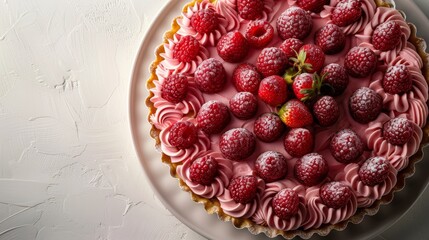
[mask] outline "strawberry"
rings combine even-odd
[[[249,50],[249,45],[246,39],[240,32],[236,31],[237,32],[230,32],[222,36],[217,44],[217,51],[220,57],[227,62],[233,63],[242,61],[247,55]]]
[[[244,128],[235,128],[230,130],[229,130],[222,135],[219,141],[219,147],[221,152],[224,157],[234,161],[239,161],[243,160],[252,155],[255,150],[256,144],[256,140],[254,136],[251,132]]]
[[[168,141],[171,145],[180,149],[185,149],[189,148],[195,144],[197,142],[198,138],[198,130],[196,126],[192,123],[187,121],[179,121],[181,122],[176,122],[171,128],[168,137]]]
[[[191,18],[191,22],[190,23],[192,27],[193,28],[199,33],[203,34],[212,32],[212,31],[218,27],[219,23],[219,19],[215,10],[211,9],[212,8],[208,8],[206,9],[202,9],[193,14]]]
[[[285,126],[281,120],[276,114],[272,113],[265,113],[257,118],[254,123],[254,133],[261,141],[266,142],[272,142],[276,140],[281,136],[285,129]]]
[[[314,145],[314,138],[310,131],[308,129],[302,128],[292,128],[286,135],[284,139],[284,147],[287,152],[293,157],[301,157],[313,151]]]
[[[233,72],[233,75],[232,80],[234,85],[239,92],[250,92],[254,94],[257,94],[260,82],[262,79],[262,77],[255,66],[251,64],[247,63],[243,63],[239,65],[238,65]]]
[[[320,126],[325,127],[330,126],[336,123],[339,117],[340,113],[338,104],[334,98],[330,96],[323,96],[317,100],[313,106],[313,113],[315,117],[320,125]]]
[[[388,177],[390,166],[390,162],[383,157],[373,157],[368,159],[361,165],[361,166],[358,173],[360,179],[365,185],[370,186],[374,186],[383,182]]]
[[[246,92],[239,92],[232,97],[229,102],[230,109],[233,115],[240,119],[249,119],[253,117],[256,113],[258,109],[258,101],[256,97],[252,93]]]
[[[179,42],[174,45],[173,50],[173,58],[174,58],[181,62],[190,62],[194,60],[197,56],[200,51],[201,44],[192,36],[188,35],[186,36],[182,36],[179,41]]]
[[[252,47],[258,48],[262,48],[266,46],[270,43],[274,36],[274,29],[269,22],[268,22],[261,20],[257,20],[249,23],[248,27],[246,29],[245,36],[247,40]]]
[[[318,184],[324,180],[328,174],[329,168],[327,161],[325,160],[323,156],[317,153],[310,153],[305,155],[296,161],[294,169],[294,174],[297,180],[309,187],[313,186]]]
[[[317,72],[323,67],[325,59],[325,54],[324,54],[322,49],[318,46],[313,44],[306,44],[301,47],[297,57],[295,58],[291,58],[291,59],[294,63],[294,67],[298,70],[298,74],[304,72],[313,73]]]
[[[259,86],[258,95],[261,100],[266,103],[274,107],[282,104],[287,101],[288,94],[287,85],[283,78],[279,76],[274,75],[265,78],[262,80]]]
[[[295,77],[295,80],[293,81],[292,88],[297,99],[298,99],[304,102],[308,101],[313,99],[319,95],[323,79],[321,79],[317,73],[314,74],[304,73]]]
[[[297,0],[296,3],[298,6],[305,10],[310,11],[316,13],[318,13],[323,10],[324,5],[329,4],[329,0]]]
[[[334,24],[327,24],[316,32],[315,39],[315,44],[319,46],[323,51],[324,53],[329,54],[334,54],[340,52],[344,49],[345,45],[345,42],[346,38],[344,33],[341,28]]]
[[[244,19],[249,20],[254,20],[258,19],[262,16],[262,12],[264,8],[264,0],[237,0],[237,7],[239,15]]]
[[[212,157],[207,155],[201,158],[199,158],[193,161],[190,167],[190,179],[194,182],[204,185],[210,185],[218,174],[218,164],[215,158]]]
[[[411,139],[414,132],[413,126],[409,120],[405,118],[398,117],[390,120],[383,125],[383,135],[386,140],[391,144],[400,146],[406,144]]]
[[[391,66],[388,68],[385,74],[382,82],[384,91],[391,94],[400,94],[409,92],[412,88],[413,87],[413,83],[407,66],[402,64],[398,64],[400,65]]]
[[[352,190],[348,186],[343,183],[339,182],[328,182],[330,183],[325,183],[320,189],[319,193],[323,203],[330,208],[338,209],[344,207],[350,200],[353,194]]]
[[[335,63],[331,63],[331,64],[326,65],[322,70],[320,74],[323,78],[322,88],[322,92],[332,96],[337,96],[343,93],[346,88],[347,88],[349,81],[349,77],[346,70],[343,66],[340,65]]]
[[[376,28],[373,33],[372,39],[372,43],[375,48],[381,51],[386,51],[395,49],[400,42],[401,40],[401,28],[399,24],[395,21],[392,20],[385,22],[376,27]]]
[[[302,41],[296,38],[290,38],[283,41],[279,48],[286,54],[287,59],[289,59],[293,57],[297,57],[297,52],[298,54],[299,50],[304,44]]]
[[[209,101],[204,103],[200,109],[198,113],[196,118],[198,127],[202,129],[205,133],[209,134],[213,134],[220,133],[231,120],[230,114],[226,105],[218,101]]]
[[[262,75],[266,77],[274,75],[282,75],[287,66],[288,62],[287,56],[285,54],[280,48],[275,47],[271,47],[269,48],[264,48],[258,56],[256,65],[258,70]]]
[[[268,151],[263,153],[259,156],[255,162],[255,173],[260,177],[266,182],[271,182],[276,181],[282,179],[286,176],[288,170],[287,165],[286,159],[281,153],[273,151]]]
[[[357,21],[361,18],[362,14],[362,10],[361,6],[362,6],[361,0],[341,0],[335,7],[335,8],[332,13],[331,18],[332,22],[340,27],[344,27],[353,23]]]
[[[311,31],[313,23],[310,14],[301,8],[297,7],[290,7],[284,12],[279,16],[276,22],[279,36],[283,39],[293,38],[297,38],[301,40],[308,36]]]
[[[299,209],[299,197],[297,193],[293,190],[288,188],[285,188],[278,192],[273,198],[272,203],[272,207],[276,216],[277,216],[281,219],[286,220],[288,219],[297,213]]]
[[[358,78],[362,78],[367,77],[375,70],[377,63],[377,56],[371,49],[364,47],[354,47],[345,55],[345,61],[344,65],[349,75]]]
[[[197,86],[202,92],[209,93],[216,93],[220,91],[224,88],[226,81],[226,72],[224,67],[222,63],[218,60],[213,58],[210,58],[203,61],[197,68],[194,74],[195,81]]]
[[[362,141],[358,135],[354,131],[350,129],[343,129],[334,135],[331,140],[330,145],[330,151],[332,155],[338,162],[343,163],[349,163],[353,162],[361,156],[364,151],[364,145]]]
[[[286,125],[287,126],[291,128],[298,128],[310,125],[313,123],[313,118],[309,110],[306,105],[302,102],[296,99],[292,99],[287,102],[283,105],[279,111],[279,116],[281,119]]]
[[[376,119],[381,112],[383,107],[383,100],[381,96],[373,90],[369,88],[365,87],[361,87],[355,91],[352,95],[349,100],[349,109],[353,119],[360,123],[368,123]]]
[[[173,74],[164,80],[164,81],[161,88],[161,96],[168,101],[174,103],[178,103],[185,99],[187,95],[188,87],[188,81],[186,76],[179,74]]]
[[[245,175],[247,176],[242,176],[234,177],[231,181],[228,187],[231,197],[235,202],[239,203],[244,204],[248,203],[254,199],[257,193],[258,181],[256,177],[251,175]]]

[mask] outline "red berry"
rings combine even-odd
[[[203,34],[212,32],[213,30],[217,28],[219,24],[219,20],[216,12],[212,9],[208,8],[209,9],[202,9],[193,14],[191,18],[191,22],[190,23],[193,28],[199,33]]]
[[[340,182],[331,182],[324,184],[320,189],[320,196],[322,200],[325,205],[331,208],[338,209],[344,207],[351,198],[353,194],[351,188],[346,185]]]
[[[298,99],[304,102],[311,100],[319,94],[321,85],[321,80],[317,74],[313,75],[308,73],[304,73],[295,77],[294,82],[293,80],[292,88],[297,99]]]
[[[281,136],[285,129],[285,126],[281,120],[276,114],[272,113],[266,113],[258,117],[254,123],[254,133],[261,141],[266,142],[272,142],[276,140]]]
[[[234,177],[231,181],[229,185],[228,189],[233,200],[238,203],[244,204],[248,203],[254,199],[257,193],[258,181],[256,177],[254,176],[248,175],[246,176],[242,176]]]
[[[322,49],[318,46],[313,44],[306,44],[301,47],[297,58],[292,60],[296,62],[295,64],[309,73],[313,73],[317,72],[323,67],[325,59],[325,54],[324,54]]]
[[[255,137],[251,132],[246,129],[242,128],[234,128],[224,133],[221,137],[219,143],[220,150],[224,157],[234,161],[239,161],[243,160],[252,155],[255,149],[256,143]]]
[[[220,133],[223,129],[230,121],[230,114],[226,105],[218,101],[209,101],[202,105],[197,115],[196,120],[197,118],[198,127],[202,129],[205,133],[209,134],[213,134]]]
[[[361,156],[364,151],[364,145],[362,141],[358,135],[352,130],[348,129],[344,129],[335,134],[331,140],[330,145],[330,150],[332,155],[338,162],[343,163],[350,163],[355,161]]]
[[[381,112],[383,107],[383,100],[381,96],[373,90],[369,88],[365,87],[361,87],[355,91],[349,100],[349,106],[350,112],[352,116],[357,122],[362,123],[368,123],[376,119]]]
[[[413,127],[411,123],[408,119],[399,117],[390,120],[383,125],[383,133],[384,137],[390,144],[397,145],[403,145],[409,142],[409,141],[412,137],[414,131]]]
[[[375,48],[382,51],[386,51],[390,50],[395,49],[400,42],[401,40],[401,27],[396,21],[390,20],[379,25],[374,31],[372,38],[372,43]]]
[[[372,186],[382,183],[388,177],[390,162],[383,157],[374,157],[367,159],[362,165],[359,170],[358,174],[361,180],[365,185]]]
[[[325,4],[329,4],[329,0],[297,0],[296,2],[298,6],[305,10],[310,11],[316,13],[318,13],[323,10],[323,8]]]
[[[334,24],[327,24],[318,31],[315,36],[315,44],[319,46],[323,51],[324,53],[329,54],[334,54],[340,52],[344,49],[345,45],[345,39],[346,41],[345,35],[341,28]]]
[[[314,115],[321,126],[324,127],[330,126],[337,122],[338,119],[340,114],[338,104],[333,97],[329,96],[324,96],[317,100],[313,106],[313,111]]]
[[[239,62],[243,60],[247,56],[249,49],[249,45],[245,37],[239,32],[229,32],[221,37],[217,45],[217,50],[218,54],[224,61],[232,63]]]
[[[332,13],[331,18],[332,22],[337,25],[341,27],[344,27],[353,23],[357,21],[361,18],[362,14],[362,10],[361,5],[362,5],[361,0],[341,0],[336,6]]]
[[[259,88],[258,93],[259,98],[266,103],[272,106],[277,106],[282,104],[286,102],[288,93],[287,92],[287,85],[285,81],[282,77],[274,75],[275,76],[270,76],[263,79],[260,84]]]
[[[409,71],[406,65],[400,64],[401,65],[397,65],[389,67],[386,72],[383,79],[383,87],[385,92],[392,94],[400,94],[409,92],[412,88],[413,84]]]
[[[258,19],[262,16],[262,12],[264,8],[264,0],[237,0],[237,7],[239,15],[244,19],[249,20],[253,20]]]
[[[175,44],[173,48],[173,57],[181,62],[190,62],[196,58],[200,51],[200,43],[192,36],[188,35],[186,36],[182,36],[178,43]]]
[[[323,80],[322,91],[326,90],[325,92],[330,95],[335,96],[342,94],[347,87],[349,82],[349,77],[344,67],[340,65],[335,63],[331,63],[324,67],[319,75],[323,76]]]
[[[258,101],[257,99],[252,93],[248,92],[239,92],[232,97],[229,102],[230,108],[231,111],[233,115],[240,119],[249,119],[253,117],[256,113],[258,108]]]
[[[283,105],[279,111],[279,116],[281,119],[288,127],[293,128],[298,128],[310,125],[313,123],[313,118],[307,106],[302,102],[296,99],[292,99],[287,102]]]
[[[266,46],[270,43],[274,36],[274,29],[269,22],[268,22],[261,20],[251,21],[247,28],[245,34],[246,38],[251,46],[257,48],[261,48]]]
[[[276,194],[273,198],[272,202],[272,206],[275,214],[276,215],[280,218],[286,220],[288,219],[297,213],[299,208],[299,199],[298,195],[294,190],[287,188],[283,189]]]
[[[303,39],[308,36],[312,28],[313,23],[310,14],[301,8],[297,7],[290,7],[284,12],[278,18],[276,23],[279,36],[283,39],[294,38]]]
[[[297,57],[299,50],[304,44],[301,40],[294,38],[290,38],[283,41],[279,48],[286,54],[287,59],[291,58],[292,57]]]
[[[323,181],[326,177],[328,173],[329,169],[327,161],[324,159],[322,155],[315,153],[311,153],[305,155],[298,160],[295,165],[294,172],[295,176],[299,181],[307,186],[313,186],[318,184]]]
[[[196,159],[197,160],[193,161],[190,167],[190,179],[194,182],[204,185],[210,185],[214,180],[218,173],[218,164],[215,158],[214,158],[210,156],[204,156],[204,157]]]
[[[274,47],[269,47],[271,48],[266,48],[262,50],[258,57],[256,66],[257,66],[258,71],[263,74],[262,75],[266,77],[274,75],[282,75],[287,66],[288,62],[288,60],[285,54],[280,48]]]
[[[261,154],[257,159],[255,163],[255,170],[256,174],[260,177],[266,182],[271,182],[276,181],[282,179],[286,176],[288,170],[287,165],[286,159],[281,153],[273,151],[268,151]]]
[[[180,149],[185,149],[189,148],[195,144],[197,142],[198,138],[198,130],[193,123],[186,121],[181,121],[176,123],[171,127],[170,132],[168,136],[168,141],[171,145]]]
[[[292,128],[286,135],[284,139],[284,147],[287,152],[293,157],[301,157],[312,152],[313,150],[314,144],[314,140],[313,136],[309,130],[304,128]]]
[[[187,95],[188,87],[188,82],[187,77],[179,74],[174,74],[165,79],[162,85],[161,92],[161,96],[168,101],[174,103],[178,103],[185,99]]]
[[[234,71],[232,80],[238,92],[250,92],[254,94],[258,94],[259,85],[262,79],[262,78],[261,74],[257,71],[257,68],[253,65],[248,63],[244,63],[237,66]]]
[[[194,74],[195,80],[197,86],[202,92],[209,93],[215,93],[219,92],[224,88],[226,81],[226,72],[224,68],[222,63],[218,60],[213,58],[210,58],[203,61],[197,68]]]
[[[377,57],[375,53],[371,49],[364,47],[354,47],[345,55],[345,61],[344,65],[349,75],[358,78],[362,78],[367,77],[375,70],[377,63]]]

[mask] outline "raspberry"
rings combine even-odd
[[[283,39],[293,38],[297,38],[301,40],[308,36],[312,28],[313,23],[310,14],[301,8],[297,7],[290,7],[284,12],[278,18],[276,23],[279,36]]]
[[[332,155],[338,162],[343,163],[350,163],[355,161],[361,156],[364,151],[364,145],[362,141],[358,135],[352,130],[348,129],[343,129],[334,135],[331,140],[330,145],[330,151]]]
[[[195,144],[197,142],[198,138],[198,130],[195,126],[195,125],[190,122],[186,121],[181,121],[176,123],[171,127],[170,132],[168,137],[168,141],[171,145],[180,149],[185,149],[189,148]]]
[[[365,185],[372,186],[382,183],[388,176],[390,163],[383,157],[374,157],[367,159],[361,166],[358,173],[358,174],[361,180]]]
[[[331,208],[338,209],[344,207],[351,198],[353,193],[351,189],[346,185],[340,182],[331,182],[324,184],[320,189],[320,196],[322,200],[325,205]]]
[[[221,37],[217,45],[217,50],[218,54],[224,61],[232,63],[239,62],[243,60],[247,56],[249,49],[249,45],[245,37],[239,32],[229,32]]]
[[[214,180],[218,173],[218,164],[215,158],[214,158],[210,156],[204,156],[204,157],[196,159],[197,160],[193,161],[190,167],[190,179],[194,182],[204,185],[210,185]]]
[[[288,219],[297,213],[299,208],[299,199],[298,195],[294,190],[287,188],[285,188],[278,192],[273,198],[272,203],[272,207],[274,211],[275,215],[276,215],[280,218],[286,220]]]
[[[253,20],[258,19],[262,16],[262,12],[264,8],[264,0],[237,0],[237,7],[239,15],[244,19],[249,20]]]
[[[246,176],[242,176],[234,177],[231,181],[229,185],[228,189],[233,200],[237,202],[238,203],[244,204],[248,203],[254,199],[257,193],[258,182],[256,177],[254,176],[248,175]]]
[[[338,119],[340,114],[338,104],[333,97],[329,96],[324,96],[319,99],[316,102],[313,106],[313,113],[317,120],[319,124],[323,127],[331,126],[332,125],[337,122]]]
[[[292,57],[297,57],[297,52],[298,54],[299,50],[304,44],[301,40],[294,38],[290,38],[283,41],[279,48],[286,54],[287,59],[291,58]]]
[[[334,24],[327,24],[318,31],[315,36],[315,44],[319,46],[323,51],[324,53],[329,54],[334,54],[340,52],[344,49],[345,45],[345,39],[346,41],[345,35],[341,28]]]
[[[274,47],[269,47],[271,48],[266,48],[262,50],[257,59],[257,64],[256,64],[258,71],[263,74],[262,75],[266,77],[274,75],[282,75],[286,68],[288,63],[288,59],[286,55],[280,48]]]
[[[331,63],[324,67],[321,72],[320,75],[324,77],[323,79],[322,92],[326,92],[328,95],[337,96],[343,93],[346,88],[347,88],[349,81],[349,77],[344,67],[340,65],[335,63]]]
[[[215,93],[219,92],[224,88],[226,81],[226,72],[222,64],[218,59],[210,58],[203,61],[197,68],[194,74],[195,80],[197,86],[202,92],[209,93]]]
[[[256,143],[255,137],[251,132],[246,129],[242,128],[234,128],[224,133],[221,137],[219,143],[220,150],[224,157],[234,161],[239,161],[243,160],[252,155],[255,149]]]
[[[390,50],[395,49],[398,44],[400,43],[401,37],[401,27],[396,21],[390,20],[379,25],[374,31],[372,38],[372,43],[375,48],[382,51],[386,51]]]
[[[401,65],[397,65],[389,67],[386,72],[383,79],[383,87],[385,92],[392,94],[400,94],[409,92],[412,88],[413,83],[408,69],[406,65],[400,64]]]
[[[254,65],[246,63],[244,63],[237,66],[234,71],[232,80],[238,92],[250,92],[257,95],[258,91],[259,85],[262,78],[261,74],[257,71],[257,69]]]
[[[172,103],[178,103],[185,99],[187,95],[188,87],[188,82],[187,77],[179,74],[174,74],[165,79],[162,85],[161,92],[161,97]]]
[[[397,145],[403,145],[407,143],[412,137],[414,131],[411,122],[407,119],[399,117],[390,120],[383,125],[383,133],[384,137],[390,144]]]
[[[190,62],[195,59],[200,51],[200,43],[192,36],[188,35],[186,36],[182,36],[178,43],[175,44],[173,48],[173,57],[181,62]]]
[[[287,165],[286,159],[281,153],[273,151],[268,151],[261,154],[257,159],[255,163],[255,170],[256,174],[260,177],[266,182],[271,182],[282,179],[286,176],[288,170]]]
[[[256,113],[258,108],[258,101],[256,97],[251,93],[247,92],[239,92],[232,97],[229,102],[230,109],[233,115],[240,119],[249,119],[253,117]]]
[[[332,22],[340,27],[344,27],[353,23],[357,21],[361,18],[362,14],[362,10],[361,5],[362,5],[361,0],[341,0],[336,6],[332,13],[331,18]]]
[[[254,133],[261,141],[266,142],[272,142],[276,140],[281,136],[285,129],[285,126],[281,120],[276,114],[272,113],[266,113],[258,117],[254,123]]]
[[[203,34],[212,32],[213,30],[217,28],[219,24],[219,20],[217,15],[215,11],[213,9],[207,8],[209,9],[202,9],[193,14],[191,18],[191,22],[190,23],[193,28],[199,33]]]
[[[307,186],[313,186],[323,181],[326,177],[328,173],[329,169],[327,161],[323,157],[322,155],[315,153],[311,153],[305,155],[297,161],[295,165],[294,172],[295,176],[299,181]]]
[[[263,79],[260,84],[259,88],[258,93],[259,98],[266,103],[272,106],[277,106],[283,104],[287,99],[287,85],[285,81],[282,77],[274,75],[275,76],[270,76]]]
[[[305,10],[310,11],[316,13],[318,13],[323,10],[324,5],[327,4],[328,4],[329,0],[297,0],[296,2],[298,6]]]
[[[205,133],[209,134],[213,134],[220,133],[223,129],[230,121],[230,114],[226,105],[218,101],[209,101],[202,105],[197,115],[196,120],[197,118],[198,127],[202,129]]]
[[[375,53],[371,49],[364,47],[354,47],[345,55],[345,61],[344,65],[349,75],[358,78],[362,78],[367,77],[373,72],[376,67],[377,63],[377,57]]]
[[[266,46],[270,43],[274,36],[274,28],[269,24],[271,23],[261,20],[251,21],[247,28],[245,34],[246,38],[251,46],[257,48],[261,48]]]
[[[313,136],[309,130],[304,128],[292,128],[286,135],[284,139],[284,147],[288,154],[289,154],[293,157],[301,157],[313,151],[314,144],[314,140]]]
[[[312,44],[304,44],[300,49],[297,60],[296,59],[297,63],[301,65],[303,69],[304,69],[309,73],[313,73],[317,72],[323,67],[325,60],[325,55],[323,51],[319,46]]]
[[[382,110],[383,106],[383,101],[381,96],[373,90],[369,88],[365,87],[361,87],[355,91],[349,100],[349,106],[350,112],[352,116],[357,122],[362,123],[368,123],[376,119]]]

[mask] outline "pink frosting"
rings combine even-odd
[[[207,151],[209,152],[201,152],[197,154],[194,158],[190,158],[183,162],[183,164],[177,167],[177,173],[179,176],[194,193],[200,196],[210,199],[217,196],[221,195],[229,184],[229,182],[233,174],[233,166],[231,161],[224,158],[222,156],[219,152]],[[214,181],[209,185],[203,185],[193,182],[190,178],[190,167],[194,160],[207,155],[212,157],[216,159],[218,166],[218,174]]]
[[[226,25],[225,27],[228,32],[234,31],[239,29],[240,27],[240,21],[236,5],[236,0],[219,0],[215,2],[215,7],[218,13],[223,16],[226,20]]]
[[[419,69],[422,69],[423,65],[423,62],[421,58],[416,51],[415,47],[409,42],[407,42],[407,44],[405,48],[400,51],[398,55],[390,64],[391,65],[403,64],[412,67]]]

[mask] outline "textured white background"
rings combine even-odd
[[[0,240],[101,240],[174,239],[195,240],[203,238],[181,223],[165,209],[154,195],[145,177],[134,150],[128,123],[128,95],[133,63],[144,34],[160,9],[168,0],[149,1],[145,0],[2,0],[0,4]],[[421,238],[428,221],[415,221],[426,218],[420,209],[428,209],[429,195],[427,191],[411,211],[391,231],[376,239],[394,239],[398,232],[410,231],[410,225]]]

